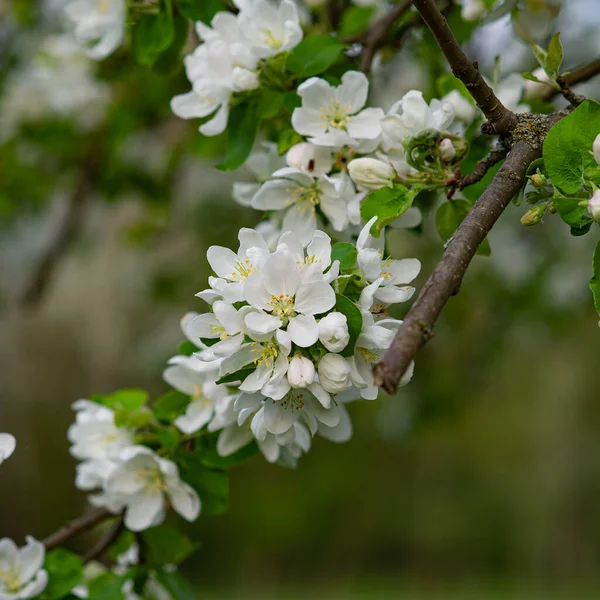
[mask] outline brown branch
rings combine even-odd
[[[588,64],[581,67],[563,76],[562,78],[568,86],[573,86],[587,81],[600,74],[600,58],[597,59]],[[542,98],[544,100],[549,101],[562,92],[549,86]]]
[[[585,101],[586,98],[583,96],[575,94],[570,85],[563,76],[559,76],[556,81],[560,87],[560,92],[564,98],[568,101],[571,106],[576,107]]]
[[[517,117],[501,103],[479,72],[477,66],[469,60],[460,47],[445,18],[436,5],[435,0],[413,0],[413,4],[418,11],[436,39],[450,66],[454,75],[463,82],[471,95],[488,120],[487,132],[502,135],[508,135],[513,130],[517,123]]]
[[[360,38],[364,40],[364,47],[361,56],[359,70],[365,73],[370,71],[376,52],[384,42],[387,36],[389,30],[397,20],[398,20],[409,10],[412,3],[411,0],[404,0],[394,5],[389,12],[377,19],[365,34]]]
[[[58,264],[66,251],[75,238],[81,223],[85,201],[91,190],[92,184],[95,178],[96,162],[92,160],[87,162],[82,168],[77,181],[69,199],[63,219],[59,225],[56,234],[34,271],[20,298],[20,304],[22,308],[32,309],[37,307],[43,298],[50,284]]]
[[[472,172],[459,178],[457,188],[461,190],[482,180],[490,169],[504,159],[507,155],[509,151],[507,147],[501,147],[491,151],[487,156],[477,162]]]
[[[45,546],[47,552],[48,551],[63,544],[71,538],[91,529],[104,520],[114,515],[104,508],[97,508],[85,514],[80,517],[69,522],[59,530],[42,540],[42,542]]]
[[[99,540],[97,544],[90,549],[82,558],[83,563],[86,564],[97,558],[99,558],[117,539],[124,527],[124,517],[122,514],[116,522],[106,534]]]
[[[541,154],[541,146],[533,146],[524,141],[519,141],[513,147],[504,163],[490,184],[448,242],[443,257],[429,278],[408,314],[381,362],[377,363],[374,368],[374,382],[390,394],[395,392],[400,379],[410,364],[419,348],[433,335],[432,330],[443,308],[451,296],[457,293],[465,273],[478,248],[497,220],[524,182],[528,166]]]

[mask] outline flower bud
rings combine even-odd
[[[295,356],[290,362],[287,373],[288,381],[293,388],[303,388],[313,383],[315,375],[315,369],[311,360],[302,356]]]
[[[318,368],[319,381],[322,387],[331,394],[336,394],[351,388],[351,368],[347,361],[341,356],[337,354],[327,354],[319,361]]]
[[[248,69],[240,67],[234,67],[232,75],[233,91],[239,92],[253,90],[259,87],[259,80],[256,73]]]
[[[341,352],[347,345],[350,338],[346,317],[343,313],[337,312],[333,312],[328,315],[319,321],[318,326],[318,333],[319,339],[326,349],[332,352]]]
[[[439,143],[438,148],[438,152],[442,160],[447,163],[451,162],[455,158],[456,154],[456,149],[452,141],[448,138],[443,138]]]
[[[593,143],[593,153],[595,161],[600,165],[600,134],[598,134]]]
[[[348,165],[348,169],[350,176],[355,183],[365,188],[373,190],[379,189],[386,186],[393,187],[393,182],[395,178],[395,171],[389,163],[373,158],[359,158],[351,161]]]
[[[546,178],[538,169],[536,173],[531,176],[530,177],[531,182],[535,187],[539,188],[543,187],[547,184],[547,180]]]
[[[557,210],[555,204],[552,202],[550,202],[548,206],[548,212],[552,214],[556,214]]]
[[[546,204],[542,204],[532,208],[523,215],[521,219],[521,224],[525,226],[532,226],[538,224],[542,219],[545,213],[547,206]]]
[[[587,206],[588,210],[592,216],[595,222],[600,222],[600,190],[597,190],[589,201]]]

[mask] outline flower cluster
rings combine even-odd
[[[294,146],[287,152],[284,166],[271,145],[249,157],[249,166],[259,183],[235,183],[233,196],[238,202],[262,211],[272,211],[271,221],[282,231],[293,231],[305,247],[315,232],[328,224],[337,236],[346,236],[353,231],[357,233],[361,223],[360,206],[369,191],[400,182],[431,181],[437,174],[438,186],[449,179],[457,163],[465,156],[466,142],[447,132],[455,117],[455,105],[466,119],[473,118],[467,108],[473,108],[458,92],[441,101],[435,99],[428,105],[419,91],[409,91],[385,113],[381,108],[365,108],[370,83],[363,73],[349,71],[344,74],[338,87],[333,86],[323,79],[312,77],[297,88],[303,104],[292,113],[292,127],[307,140]],[[420,216],[406,215],[405,226],[413,227],[420,222]],[[427,145],[427,152],[421,151]]]
[[[161,457],[148,447],[135,444],[134,429],[119,427],[115,424],[115,411],[99,403],[88,400],[79,400],[72,405],[76,413],[76,422],[69,428],[68,437],[72,444],[70,451],[73,456],[81,461],[77,468],[76,486],[84,491],[100,490],[89,498],[93,505],[105,507],[115,514],[125,509],[125,525],[133,531],[140,531],[164,521],[167,502],[177,512],[189,521],[195,520],[200,512],[200,501],[195,491],[180,479],[177,466],[171,461]]]
[[[415,289],[409,285],[419,273],[421,263],[417,259],[383,260],[383,238],[375,239],[369,234],[373,220],[362,229],[355,250],[355,260],[342,268],[335,256],[337,249],[327,234],[317,229],[306,249],[295,232],[287,231],[281,235],[273,252],[256,230],[242,229],[239,234],[239,252],[217,246],[209,248],[207,258],[217,277],[209,278],[209,288],[197,294],[211,305],[211,312],[186,316],[182,323],[184,331],[197,348],[193,356],[175,356],[164,375],[166,381],[192,398],[185,412],[174,424],[188,435],[206,426],[209,431],[221,430],[217,444],[217,451],[226,457],[255,439],[268,461],[291,462],[310,448],[312,436],[318,433],[330,439],[343,442],[351,436],[351,424],[343,404],[361,398],[376,399],[378,390],[372,383],[371,366],[389,346],[401,322],[386,315],[388,305],[409,300]],[[403,382],[407,383],[412,374],[412,367]]]
[[[211,117],[199,127],[202,134],[212,136],[222,133],[227,125],[231,100],[234,94],[253,90],[259,87],[259,74],[270,58],[292,49],[302,40],[303,34],[296,5],[292,0],[283,0],[276,5],[266,0],[254,0],[243,2],[239,0],[235,4],[240,10],[237,16],[227,12],[220,12],[215,15],[209,27],[199,21],[196,25],[196,31],[203,43],[184,59],[186,74],[193,87],[191,92],[174,97],[171,103],[172,111],[183,119]]]

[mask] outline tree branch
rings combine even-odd
[[[507,135],[513,130],[517,123],[517,117],[501,103],[479,72],[477,66],[469,60],[460,47],[445,18],[436,5],[434,0],[413,0],[413,4],[418,11],[436,39],[450,66],[454,75],[464,83],[473,98],[488,120],[488,132],[500,135]]]
[[[90,549],[82,558],[83,563],[86,564],[99,557],[115,542],[124,527],[124,517],[122,514],[116,522],[106,534],[99,540],[97,544]]]
[[[31,309],[38,306],[48,288],[60,260],[75,238],[81,222],[85,200],[90,192],[95,175],[95,161],[89,161],[82,168],[75,186],[72,192],[62,221],[59,225],[55,237],[46,250],[34,271],[20,299],[21,307]]]
[[[410,8],[412,3],[411,0],[404,0],[394,5],[387,13],[376,20],[366,33],[364,37],[364,47],[361,56],[359,70],[365,73],[370,71],[375,54],[386,38],[389,30],[394,23],[404,15]]]
[[[42,542],[45,546],[47,552],[48,551],[63,544],[71,538],[91,529],[104,520],[114,515],[104,508],[97,508],[85,514],[80,517],[69,522],[59,530],[42,540]]]
[[[508,147],[501,147],[491,151],[487,156],[477,162],[472,172],[459,178],[457,189],[461,190],[482,180],[488,172],[488,170],[501,161],[506,157],[509,151]]]
[[[513,147],[501,168],[447,244],[443,257],[425,284],[381,362],[374,365],[374,382],[390,394],[395,392],[400,379],[410,364],[419,348],[433,335],[432,330],[443,308],[451,296],[457,293],[465,273],[477,249],[524,182],[528,166],[541,154],[541,145],[533,146],[524,141],[518,141]]]
[[[566,85],[570,87],[587,81],[600,74],[600,58],[597,59],[588,64],[581,67],[561,77]],[[556,97],[557,95],[563,92],[549,86],[547,90],[541,98],[546,101],[550,101]]]

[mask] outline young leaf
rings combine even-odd
[[[240,104],[233,108],[230,113],[227,130],[227,149],[224,161],[219,165],[216,168],[222,171],[229,171],[237,169],[244,163],[251,151],[259,129],[259,122],[257,104],[251,101]]]
[[[132,45],[133,53],[137,61],[144,66],[151,67],[156,61],[159,55],[169,47],[173,41],[175,36],[175,30],[172,14],[162,2],[159,14],[144,14],[133,28],[132,37]]]
[[[294,130],[290,128],[288,129],[284,129],[279,136],[278,145],[278,152],[281,156],[283,154],[293,146],[298,143],[303,141],[303,137]]]
[[[287,59],[286,65],[289,71],[303,77],[310,77],[324,72],[337,60],[343,48],[343,44],[337,39],[328,35],[310,35],[303,39],[290,53]]]
[[[222,11],[227,10],[222,0],[178,0],[179,10],[184,16],[193,21],[201,21],[206,24],[209,24],[216,13]]]
[[[560,33],[556,33],[550,40],[547,53],[545,70],[549,77],[554,80],[558,77],[563,58],[563,50],[560,38]]]
[[[595,248],[593,256],[593,275],[590,281],[590,288],[592,292],[594,301],[594,305],[597,312],[600,313],[600,242],[598,242]]]
[[[470,211],[471,207],[470,202],[463,200],[454,200],[452,201],[444,202],[439,208],[436,214],[436,226],[442,240],[446,242],[453,236],[456,230]],[[477,250],[477,254],[487,256],[492,252],[487,237]]]
[[[188,340],[182,342],[178,347],[178,351],[179,355],[190,356],[201,349],[197,347],[197,346]]]
[[[179,416],[184,413],[186,408],[190,401],[190,397],[178,391],[173,390],[163,395],[156,400],[153,405],[152,408],[154,415],[159,421],[166,423],[171,423]]]
[[[363,202],[360,209],[361,215],[364,222],[368,222],[372,217],[377,216],[378,218],[371,229],[371,234],[375,237],[379,237],[381,230],[387,225],[395,220],[410,208],[415,197],[424,187],[418,184],[411,187],[410,189],[401,184],[395,184],[393,188],[385,187],[370,193]]]
[[[242,381],[255,370],[255,366],[248,366],[250,367],[245,367],[233,373],[224,376],[219,379],[216,383],[221,384],[231,383],[237,381]]]
[[[100,575],[91,580],[88,584],[88,600],[123,600],[122,585],[123,587],[123,578],[111,572],[107,572]]]
[[[91,399],[116,411],[118,410],[137,411],[143,408],[148,399],[148,392],[138,389],[122,389],[108,395],[93,395]]]
[[[565,195],[572,195],[578,192],[593,173],[597,172],[598,167],[591,152],[594,140],[600,131],[600,104],[592,100],[586,100],[570,114],[562,119],[551,128],[544,142],[543,149],[543,156],[547,172],[554,185]]]
[[[350,6],[343,14],[340,26],[339,35],[342,37],[353,37],[365,31],[368,27],[372,17],[376,10],[375,5],[369,6]]]
[[[336,293],[336,302],[335,309],[346,316],[350,338],[347,346],[341,353],[342,356],[349,357],[354,354],[356,343],[362,329],[363,322],[361,313],[357,306],[349,299],[345,296]]]
[[[178,564],[191,555],[198,547],[191,539],[177,529],[163,525],[162,525],[145,530],[140,534],[147,549],[149,563],[155,565]]]
[[[351,269],[355,266],[357,259],[357,250],[354,245],[346,242],[340,242],[333,245],[332,249],[331,258],[332,262],[339,259],[341,269]]]
[[[592,222],[591,217],[586,212],[586,207],[579,205],[583,198],[571,197],[566,197],[556,192],[553,198],[553,202],[560,217],[569,225],[577,230]]]
[[[45,590],[44,597],[50,600],[58,600],[70,594],[71,590],[76,586],[83,582],[84,575],[81,558],[75,554],[62,548],[57,548],[46,555],[44,567],[48,574],[48,584]]]

